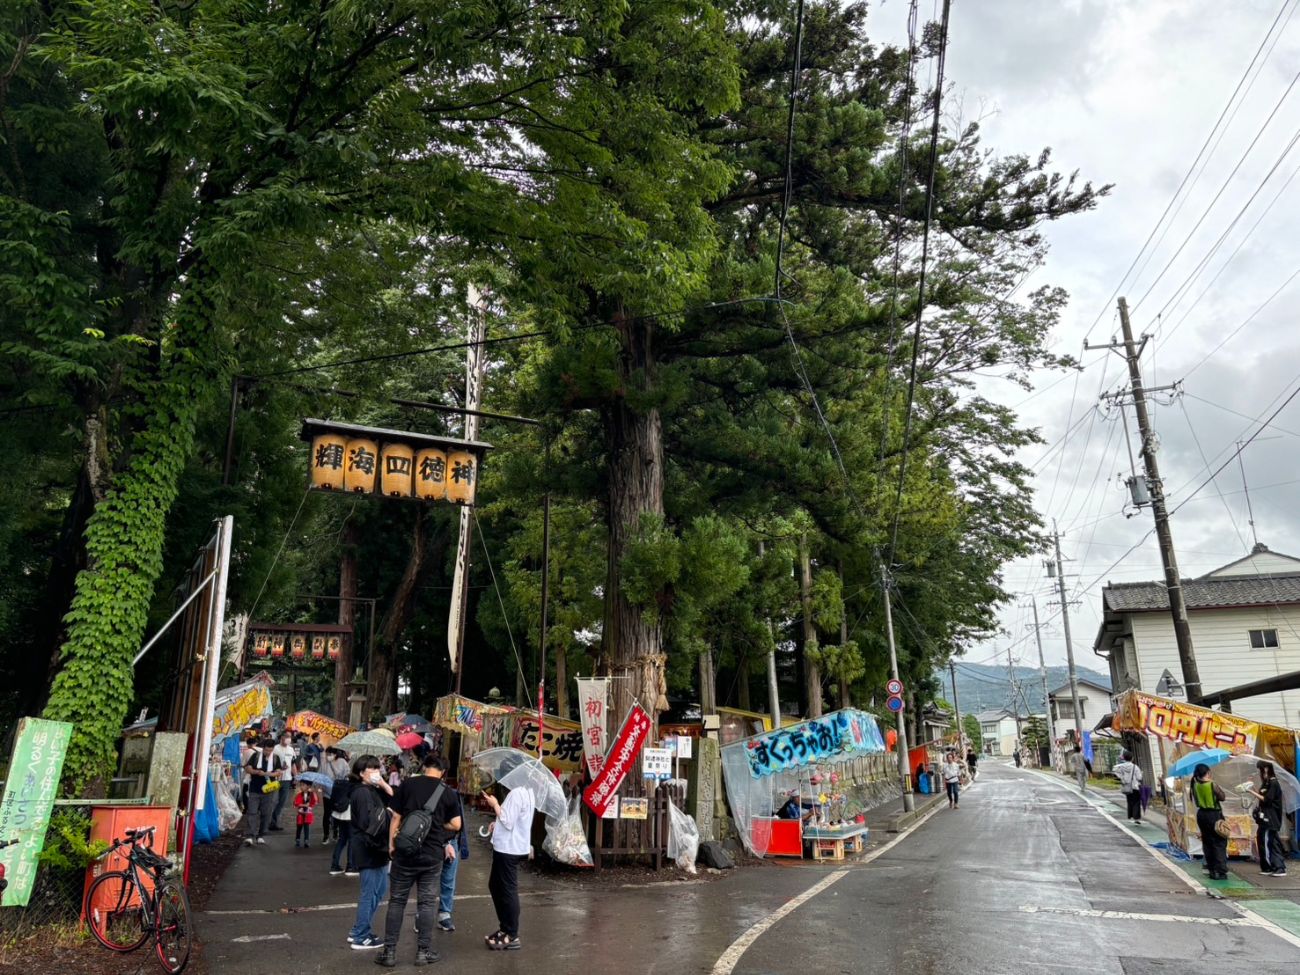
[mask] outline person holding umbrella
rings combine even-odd
[[[500,926],[499,930],[485,939],[490,950],[519,950],[521,945],[518,935],[520,908],[518,892],[518,869],[520,864],[528,859],[535,804],[531,791],[524,786],[510,790],[503,803],[493,794],[484,791],[483,797],[496,818],[491,827],[492,861],[489,882],[489,890]]]
[[[1222,809],[1222,803],[1226,797],[1221,787],[1211,779],[1209,766],[1202,761],[1195,766],[1189,793],[1192,802],[1197,811],[1197,823],[1201,836],[1205,860],[1205,868],[1211,879],[1227,880],[1227,837],[1219,835],[1217,825],[1225,819]]]
[[[1272,763],[1267,761],[1259,761],[1257,767],[1261,782],[1259,791],[1249,790],[1260,801],[1253,815],[1258,828],[1257,837],[1261,874],[1282,877],[1287,875],[1284,854],[1280,838],[1280,829],[1282,824],[1283,804],[1282,790]]]

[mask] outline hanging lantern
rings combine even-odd
[[[444,451],[436,449],[422,449],[415,455],[415,495],[424,501],[438,501],[446,498],[448,458]]]
[[[365,493],[374,491],[379,460],[377,444],[371,439],[354,439],[347,442],[345,458],[345,487],[347,491]]]
[[[327,655],[330,660],[337,660],[341,651],[341,639],[336,636],[331,636],[327,642]]]
[[[253,650],[255,657],[264,658],[268,656],[270,652],[270,639],[268,634],[258,634],[254,642]]]
[[[381,491],[385,496],[400,497],[409,497],[413,495],[414,473],[414,451],[409,445],[398,443],[388,443],[383,446],[380,479]]]
[[[283,633],[271,634],[271,656],[274,658],[281,658],[284,656],[286,639]]]
[[[476,458],[473,454],[463,451],[458,451],[447,454],[448,468],[446,495],[448,500],[462,504],[472,504],[475,496],[475,484],[478,474]]]
[[[306,637],[301,634],[294,634],[290,642],[290,654],[293,659],[304,659],[306,652]]]
[[[325,639],[322,635],[317,635],[312,637],[311,646],[311,655],[314,660],[324,660],[326,650],[325,643]]]
[[[347,443],[345,438],[336,434],[322,434],[315,437],[311,443],[310,480],[311,488],[323,490],[343,490],[345,481],[345,463]]]

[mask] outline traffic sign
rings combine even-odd
[[[892,696],[901,696],[904,690],[904,686],[901,680],[895,678],[889,680],[886,684],[887,693]]]
[[[904,702],[901,696],[895,694],[888,697],[886,703],[887,708],[891,711],[896,713],[902,711],[904,707]]]

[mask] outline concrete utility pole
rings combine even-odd
[[[1041,639],[1041,634],[1036,600],[1036,596],[1031,596],[1031,602],[1033,613],[1033,623],[1039,660],[1040,674],[1043,690],[1043,696],[1049,740],[1049,761],[1051,761],[1056,740],[1050,700],[1047,675]]]
[[[1019,688],[1018,682],[1015,675],[1014,664],[1011,645],[1007,647],[1008,657],[1008,664],[1010,685],[1012,696],[1011,700],[1014,711],[1014,716],[1017,732],[1017,748],[1019,748],[1022,734],[1021,723],[1021,719],[1018,706],[1015,699]]]
[[[897,747],[901,789],[905,813],[914,811],[914,798],[909,785],[908,748],[904,715],[901,710],[896,713],[897,729]],[[882,562],[881,568],[882,586],[892,678],[900,681],[891,605],[890,582],[887,569]]]
[[[954,662],[950,660],[949,666],[952,685],[954,710],[957,733],[957,743],[960,750],[963,746],[964,734],[958,696]]]
[[[1124,342],[1089,347],[1118,350],[1122,347],[1129,371],[1133,404],[1141,438],[1141,451],[1165,576],[1165,581],[1183,678],[1189,703],[1198,704],[1202,696],[1202,689],[1191,636],[1180,573],[1177,562],[1162,483],[1155,453],[1155,440],[1149,417],[1139,358],[1147,340],[1144,335],[1140,346],[1134,342],[1126,298],[1120,297],[1117,302]]]
[[[1078,690],[1078,679],[1073,650],[1068,611],[1068,603],[1061,555],[1059,534],[1054,519],[1053,524],[1056,573],[1065,639],[1076,734],[1076,743],[1080,749],[1077,773],[1081,790],[1086,791],[1087,785],[1087,773],[1082,754],[1083,734],[1080,702]]]
[[[781,726],[781,715],[779,699],[779,690],[775,650],[775,632],[772,622],[769,617],[766,622],[769,632],[772,636],[772,643],[767,654],[768,705],[771,717],[773,730],[779,730]],[[761,560],[765,554],[765,545],[761,539],[758,544],[758,553]]]

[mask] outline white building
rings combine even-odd
[[[1012,756],[1018,739],[1016,717],[1005,710],[988,710],[975,715],[980,727],[983,744],[982,749],[983,754],[995,756]]]
[[[1096,725],[1099,719],[1111,711],[1111,689],[1081,677],[1078,681],[1078,690],[1080,710],[1080,722],[1084,731],[1089,731]],[[1072,736],[1075,730],[1072,688],[1068,682],[1051,691],[1048,696],[1053,728],[1058,739]]]
[[[1270,551],[1261,543],[1247,556],[1183,584],[1193,647],[1204,695],[1264,679],[1300,671],[1300,559]],[[1165,586],[1159,582],[1110,584],[1103,591],[1103,618],[1093,651],[1108,659],[1115,692],[1132,688],[1169,697],[1186,697]],[[1286,691],[1232,701],[1232,711],[1246,718],[1289,727],[1300,727],[1300,691]]]

